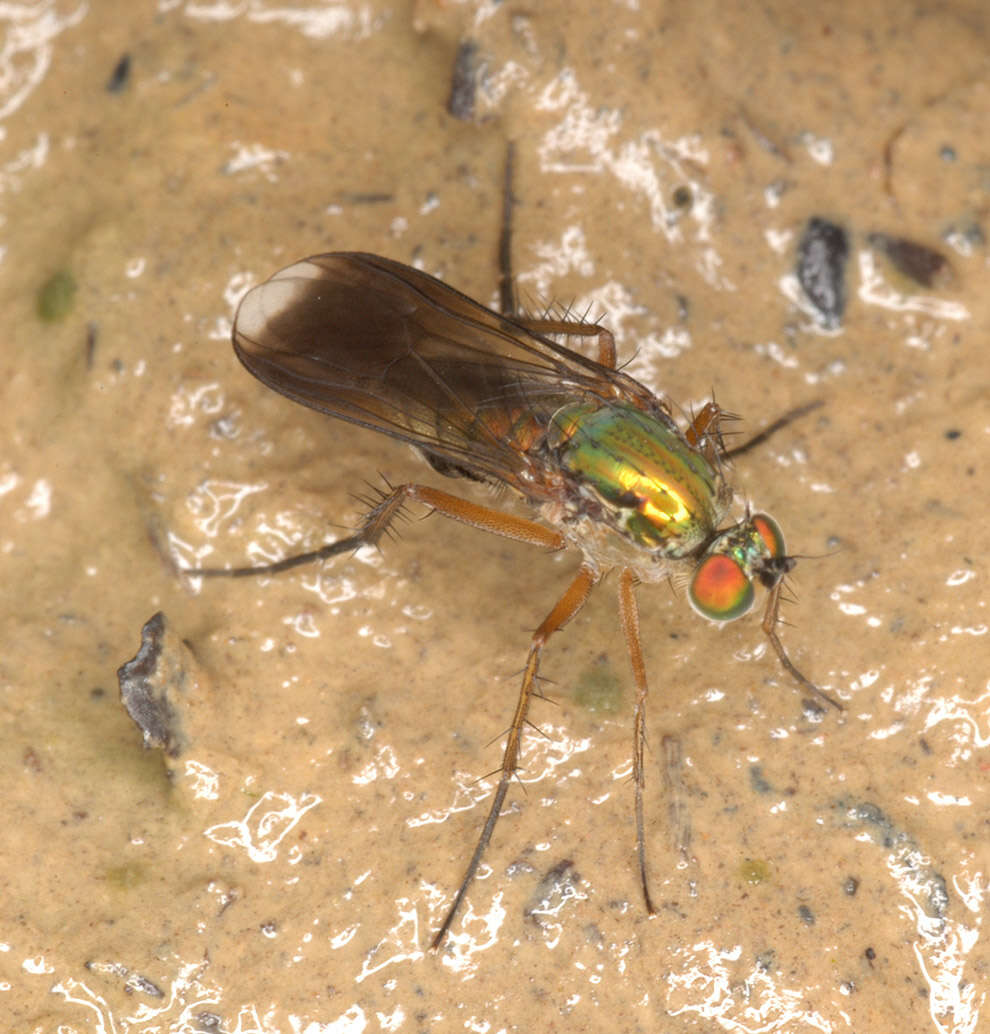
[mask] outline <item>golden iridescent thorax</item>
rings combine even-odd
[[[627,404],[579,404],[563,407],[553,418],[549,440],[562,470],[572,477],[584,493],[592,493],[602,504],[610,525],[639,547],[660,556],[674,558],[689,555],[710,539],[725,514],[732,496],[720,472],[698,449],[691,446],[670,419],[655,417]]]

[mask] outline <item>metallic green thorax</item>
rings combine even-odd
[[[671,421],[663,421],[626,404],[579,404],[564,407],[554,415],[550,439],[563,470],[603,503],[613,527],[636,545],[671,557],[689,554],[709,538],[725,511],[725,487],[720,473],[688,442]]]

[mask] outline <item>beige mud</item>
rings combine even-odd
[[[21,1032],[695,1031],[961,1034],[987,1028],[989,695],[987,523],[990,50],[984,4],[392,4],[92,4],[59,1],[0,11],[3,61],[0,155],[4,408],[0,477],[2,849],[0,859],[0,1029]],[[261,581],[188,582],[175,565],[253,563],[341,535],[358,520],[367,483],[419,478],[453,489],[402,445],[301,409],[261,387],[236,364],[228,340],[234,304],[247,286],[309,252],[360,248],[412,263],[493,304],[503,159],[510,139],[517,150],[514,258],[520,289],[534,310],[553,301],[607,320],[631,373],[689,410],[713,394],[752,434],[791,407],[820,398],[824,406],[737,463],[739,495],[777,518],[799,562],[783,635],[796,663],[848,708],[815,716],[765,645],[757,614],[718,631],[664,584],[639,591],[649,676],[648,845],[658,916],[646,916],[636,876],[630,762],[633,692],[610,579],[549,649],[524,771],[444,953],[426,950],[459,881],[485,811],[530,634],[567,583],[578,557],[551,556],[416,513],[387,548]],[[147,750],[119,701],[115,669],[137,652],[142,624],[162,609],[188,668],[182,707],[188,741],[177,760]],[[814,216],[843,226],[849,238],[846,311],[837,329],[824,330],[793,278],[799,235]],[[927,287],[906,278],[868,238],[881,232],[937,249],[949,262]],[[446,111],[459,47],[470,77],[457,119]],[[38,291],[58,272],[64,289],[39,316]]]

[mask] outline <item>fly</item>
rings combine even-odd
[[[735,620],[753,608],[757,585],[768,592],[761,626],[782,666],[798,684],[840,710],[842,705],[807,679],[791,661],[777,633],[783,578],[795,566],[777,522],[765,513],[749,513],[736,523],[726,523],[733,496],[724,461],[749,447],[726,451],[720,428],[727,415],[712,401],[682,430],[671,402],[617,369],[614,336],[600,325],[500,315],[418,269],[368,253],[340,252],[309,257],[282,270],[244,295],[234,320],[233,345],[239,360],[258,380],[297,403],[414,445],[438,473],[510,488],[534,509],[536,520],[511,515],[417,482],[387,488],[354,534],[307,553],[257,567],[190,574],[269,574],[379,543],[402,509],[412,502],[476,528],[553,551],[575,546],[583,559],[569,586],[533,633],[494,795],[463,878],[431,946],[437,950],[451,927],[493,834],[520,756],[521,740],[546,641],[573,618],[608,571],[617,570],[619,613],[635,682],[633,776],[639,876],[648,913],[656,913],[649,891],[643,815],[646,677],[634,586],[688,572],[688,599],[697,612],[716,623]],[[558,344],[549,334],[596,338],[597,360]],[[770,431],[812,406],[783,417]]]

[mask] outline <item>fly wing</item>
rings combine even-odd
[[[430,455],[476,476],[508,482],[532,495],[542,479],[531,470],[538,457],[527,452],[535,427],[545,430],[554,412],[565,403],[595,397],[607,401],[625,400],[643,408],[664,405],[634,380],[536,334],[486,308],[429,275],[382,257],[359,253],[331,253],[308,258],[282,270],[244,295],[234,321],[234,349],[246,368],[268,386],[303,405],[413,443]]]

